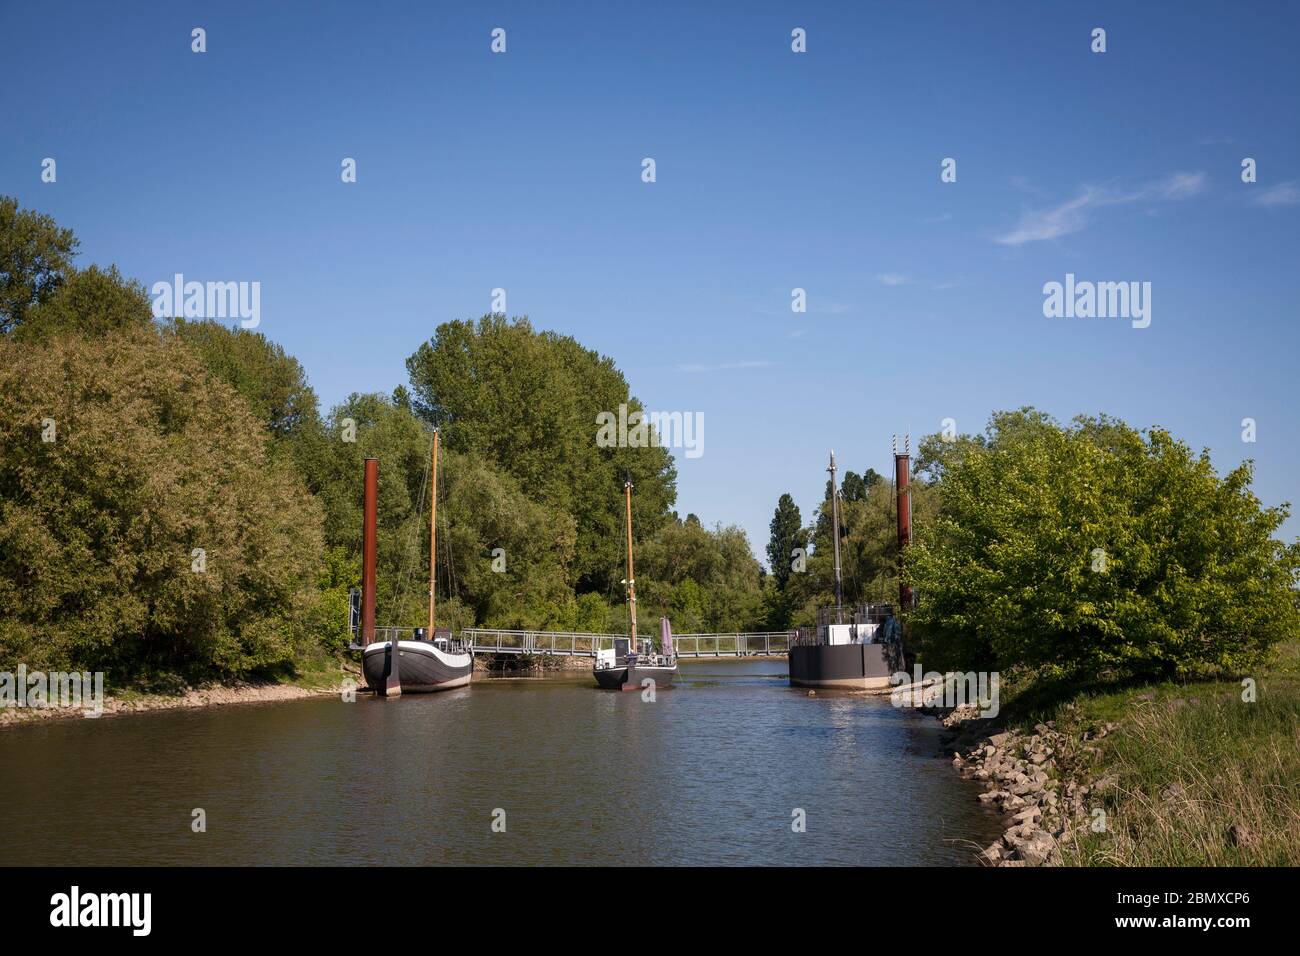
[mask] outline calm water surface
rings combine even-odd
[[[960,780],[938,753],[938,722],[864,697],[789,688],[785,662],[684,663],[676,686],[645,704],[638,694],[597,691],[588,674],[535,680],[482,680],[468,688],[383,702],[363,694],[354,704],[328,699],[83,720],[52,721],[0,732],[0,761],[6,786],[0,804],[0,838],[9,864],[862,864],[873,865],[966,864],[1001,831],[996,817],[978,805],[976,785]],[[192,809],[206,809],[208,832],[191,832]],[[807,832],[791,832],[793,809],[806,811]],[[505,809],[506,833],[491,832],[496,808]]]

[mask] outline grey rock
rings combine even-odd
[[[1038,829],[1034,835],[1017,847],[1017,851],[1026,864],[1032,866],[1043,865],[1057,846],[1050,834]]]
[[[1250,847],[1255,845],[1258,841],[1252,832],[1245,826],[1241,824],[1234,824],[1229,830],[1227,840],[1230,845],[1244,847]]]

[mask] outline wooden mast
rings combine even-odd
[[[631,636],[631,650],[634,654],[638,650],[637,639],[637,624],[635,586],[633,562],[632,539],[631,491],[633,486],[630,480],[625,482],[626,545],[627,557],[627,580]]]
[[[842,614],[842,590],[840,548],[839,493],[837,483],[837,470],[833,450],[830,454],[830,462],[827,470],[830,474],[831,494],[834,556],[835,603],[836,623],[843,623]]]
[[[436,545],[437,476],[438,469],[439,431],[435,427],[433,434],[431,456],[431,494],[430,545],[429,578],[428,628],[427,639],[432,641],[435,637]]]

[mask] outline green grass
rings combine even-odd
[[[296,686],[311,690],[322,690],[337,687],[347,676],[357,680],[357,668],[354,663],[350,671],[343,671],[341,658],[326,652],[298,659],[289,673],[250,676],[238,682],[252,684],[280,684]],[[181,697],[189,687],[237,683],[217,677],[204,677],[188,676],[166,671],[138,672],[122,682],[106,687],[106,692],[118,700],[130,702],[157,697]]]
[[[338,658],[331,656],[322,656],[298,662],[292,678],[282,681],[311,690],[323,690],[337,687],[346,677],[351,677],[355,680],[359,678],[358,669],[354,663],[350,671],[344,672]]]
[[[1115,785],[1089,798],[1088,806],[1106,811],[1106,830],[1086,833],[1062,850],[1066,865],[1115,866],[1267,865],[1300,867],[1300,641],[1281,646],[1273,661],[1255,676],[1255,702],[1244,701],[1242,678],[1153,683],[1091,677],[1080,681],[1053,674],[1013,675],[1004,689],[1002,715],[1007,724],[1024,729],[1041,720],[1056,720],[1058,728],[1078,733],[1110,723],[1118,725],[1115,731],[1087,744],[1098,752],[1083,753],[1073,769],[1086,765],[1090,779],[1113,778]]]

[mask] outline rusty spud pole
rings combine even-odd
[[[363,533],[363,570],[361,619],[362,645],[368,645],[374,641],[375,621],[376,585],[377,516],[378,458],[365,458],[364,465]]]

